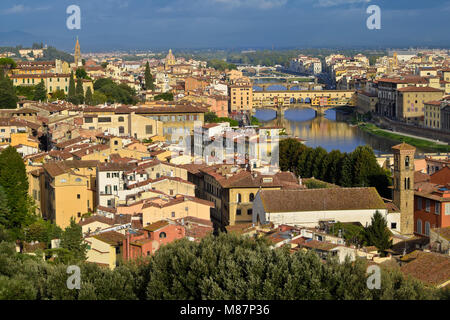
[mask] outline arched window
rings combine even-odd
[[[161,232],[159,235],[160,238],[166,238],[166,233],[165,232]]]
[[[250,202],[253,202],[254,200],[254,194],[252,193],[250,193],[249,198]]]
[[[124,122],[124,118],[123,117],[119,117],[118,120],[120,122]]]
[[[425,235],[428,236],[430,235],[430,224],[427,220],[427,222],[425,222]]]
[[[422,234],[422,222],[419,218],[417,221],[417,233]]]
[[[405,159],[405,167],[408,168],[410,164],[410,160],[409,156],[406,156]]]
[[[124,134],[124,127],[123,126],[119,126],[119,134]]]
[[[407,178],[407,188],[409,191],[410,187],[410,178]]]
[[[240,193],[238,193],[237,196],[237,203],[240,203],[242,201],[242,197]]]

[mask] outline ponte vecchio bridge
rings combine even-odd
[[[351,90],[301,90],[287,90],[285,91],[253,91],[253,112],[257,109],[271,109],[276,111],[279,115],[283,116],[285,110],[292,108],[296,108],[307,107],[315,110],[318,115],[322,115],[327,110],[341,106],[347,106],[354,107],[356,102],[356,92]]]

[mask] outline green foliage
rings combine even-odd
[[[427,287],[418,281],[405,277],[396,270],[381,269],[382,283],[381,289],[369,290],[367,286],[366,262],[358,259],[354,263],[348,260],[341,264],[335,259],[322,260],[313,252],[298,251],[291,254],[287,248],[272,249],[266,239],[254,239],[221,233],[218,237],[208,236],[198,243],[183,239],[161,247],[152,257],[120,265],[112,271],[90,263],[79,262],[81,281],[80,290],[68,290],[66,283],[68,277],[66,264],[57,264],[46,262],[36,257],[15,252],[14,243],[0,242],[0,299],[74,300],[95,299],[102,300],[113,299],[202,300],[246,300],[250,299],[261,300],[283,299],[290,300],[320,299],[353,300],[388,299],[443,299],[448,296],[448,292]]]
[[[55,48],[51,46],[48,47],[48,48],[43,51],[43,57],[38,58],[35,60],[40,61],[53,61],[57,59],[70,63],[74,62],[74,58],[72,55],[62,51],[58,50]]]
[[[58,90],[57,90],[52,93],[51,94],[51,100],[53,101],[58,100],[62,100],[66,99],[66,96],[64,90],[60,89]]]
[[[107,68],[108,64],[108,62],[103,62],[102,64],[101,62],[101,67],[105,69]]]
[[[76,87],[75,93],[76,91],[76,96],[78,104],[80,104],[84,103],[84,98],[85,100],[84,93],[83,82],[81,78],[77,78]]]
[[[227,117],[219,117],[213,112],[206,112],[204,118],[205,123],[214,123],[229,122],[230,124],[230,126],[237,126],[239,125],[238,121],[235,120]]]
[[[256,117],[252,116],[251,117],[251,125],[258,126],[260,126],[260,122]]]
[[[220,71],[232,70],[236,70],[237,68],[236,64],[228,63],[225,61],[216,59],[212,59],[207,62],[207,67],[216,69]]]
[[[375,187],[381,196],[389,198],[391,192],[389,188],[392,183],[390,173],[379,166],[372,149],[367,146],[359,146],[351,153],[342,153],[337,150],[327,153],[322,147],[314,148],[306,147],[302,143],[295,139],[285,139],[280,142],[280,168],[284,171],[291,171],[304,178],[314,177],[320,180],[345,187]]]
[[[149,63],[147,60],[144,76],[145,84],[145,89],[148,90],[154,90],[154,81],[153,77],[150,72],[150,68]],[[172,94],[172,99],[168,101],[172,101],[173,100],[173,96]]]
[[[61,241],[60,246],[61,248],[69,250],[72,255],[71,260],[76,261],[74,262],[86,260],[87,244],[83,241],[82,230],[81,226],[77,224],[72,217],[70,224],[64,231],[61,237]]]
[[[44,243],[49,247],[52,239],[58,239],[62,237],[63,232],[61,228],[57,226],[54,222],[50,221],[46,221],[39,217],[36,221],[31,224],[25,228],[24,227],[26,238],[25,236],[25,241],[29,242],[33,241],[37,241],[43,243]]]
[[[41,82],[35,86],[34,94],[33,99],[35,101],[40,101],[44,102],[47,101],[47,92],[43,79],[41,79]]]
[[[0,109],[14,109],[17,107],[17,103],[18,99],[12,82],[7,75],[4,75],[4,73],[2,69],[0,69]]]
[[[112,80],[108,78],[104,78],[94,81],[94,96],[97,91],[106,96],[106,101],[110,103],[120,103],[134,105],[138,101],[137,99],[135,90],[125,84],[118,85]]]
[[[7,58],[0,58],[0,68],[12,69],[17,67],[16,63],[13,59],[9,58],[5,57]]]
[[[28,194],[28,181],[23,160],[14,147],[9,146],[0,153],[0,185],[2,186],[6,199],[6,203],[9,211],[1,213],[2,217],[0,221],[4,221],[4,226],[5,228],[14,230],[18,236],[21,229],[33,222],[34,217],[32,213],[32,201]]]
[[[89,78],[87,73],[84,68],[80,67],[79,69],[78,67],[75,74],[77,79],[87,79]]]
[[[95,90],[92,96],[92,101],[91,105],[95,105],[104,104],[107,100],[107,99],[106,95],[100,92],[96,91]]]
[[[73,71],[72,70],[69,83],[69,87],[68,91],[67,100],[68,101],[74,104],[78,104],[78,100],[76,94],[76,89],[74,77]]]
[[[371,225],[368,226],[365,231],[367,244],[377,247],[378,251],[383,251],[392,247],[392,241],[390,238],[391,234],[387,226],[387,222],[380,212],[376,211],[376,212],[371,219]]]
[[[88,105],[92,105],[93,103],[93,95],[90,87],[88,87],[87,91],[86,89],[85,103]]]
[[[173,101],[174,99],[173,93],[169,92],[165,92],[167,93],[162,93],[155,96],[154,99],[154,100],[158,100]]]
[[[344,223],[338,222],[333,225],[331,230],[330,230],[333,235],[338,236],[340,230],[343,237],[348,245],[360,245],[358,246],[366,245],[366,235],[364,227],[356,225],[349,223]]]
[[[27,99],[29,100],[33,100],[35,95],[35,86],[16,86],[15,89],[16,95],[19,96],[23,96]]]
[[[304,183],[308,189],[321,189],[330,187],[328,185],[328,184],[323,182],[319,180],[314,179],[310,179],[306,181],[304,181]]]

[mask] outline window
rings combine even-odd
[[[80,199],[80,194],[77,194],[77,199]]]
[[[79,211],[77,214],[78,219],[79,218],[81,217],[81,213]]]
[[[98,122],[111,122],[111,117],[99,117],[98,120]]]
[[[450,203],[446,203],[445,206],[445,215],[450,215]]]
[[[119,128],[119,134],[124,134],[124,128],[125,127],[121,126]],[[117,142],[116,140],[115,142]]]
[[[166,238],[166,233],[165,232],[161,232],[159,235],[159,238]]]
[[[106,174],[108,179],[109,178],[111,177],[111,176],[109,172]]]
[[[242,200],[241,194],[239,192],[237,195],[237,203],[240,203]]]
[[[417,208],[418,210],[422,210],[423,209],[422,202],[422,198],[418,198],[417,201]]]
[[[430,200],[427,199],[426,202],[426,212],[430,212]]]
[[[173,219],[175,216],[175,212],[172,212],[171,214]]]
[[[123,117],[119,117],[118,120],[120,122],[124,122],[124,118]]]
[[[153,134],[153,130],[152,125],[146,125],[145,130],[146,130],[146,134]]]
[[[254,201],[254,194],[252,193],[250,193],[249,197],[249,201],[252,202]]]
[[[391,229],[396,229],[397,223],[391,223]]]
[[[425,222],[425,235],[428,236],[430,235],[430,224],[427,220],[427,222]]]
[[[237,209],[236,211],[236,215],[241,215],[241,209]]]
[[[118,145],[118,141],[116,139],[114,142],[114,145]],[[120,132],[120,127],[119,130]],[[123,128],[123,127],[122,126],[122,128]]]
[[[422,222],[419,218],[417,221],[417,233],[422,234]]]
[[[406,156],[405,159],[405,167],[408,168],[410,164],[410,160],[409,156]]]
[[[247,212],[248,215],[252,215],[253,213],[252,209],[248,209]]]
[[[435,214],[439,215],[440,213],[440,203],[436,201],[435,202]]]

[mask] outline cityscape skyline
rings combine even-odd
[[[299,1],[285,0],[235,0],[231,1],[217,0],[198,0],[187,2],[179,0],[143,2],[135,0],[79,1],[75,4],[81,8],[81,30],[70,30],[66,28],[67,8],[73,1],[64,0],[54,4],[49,1],[34,2],[27,0],[19,2],[7,0],[0,3],[0,45],[29,45],[34,42],[42,42],[72,52],[74,39],[78,36],[83,40],[84,51],[147,49],[184,48],[234,48],[341,47],[408,47],[412,46],[427,47],[450,47],[450,37],[446,18],[450,12],[450,1],[436,1],[424,3],[419,1],[406,1],[344,0],[303,0]],[[365,12],[369,5],[378,5],[381,9],[381,30],[370,30],[365,26],[369,15]]]

